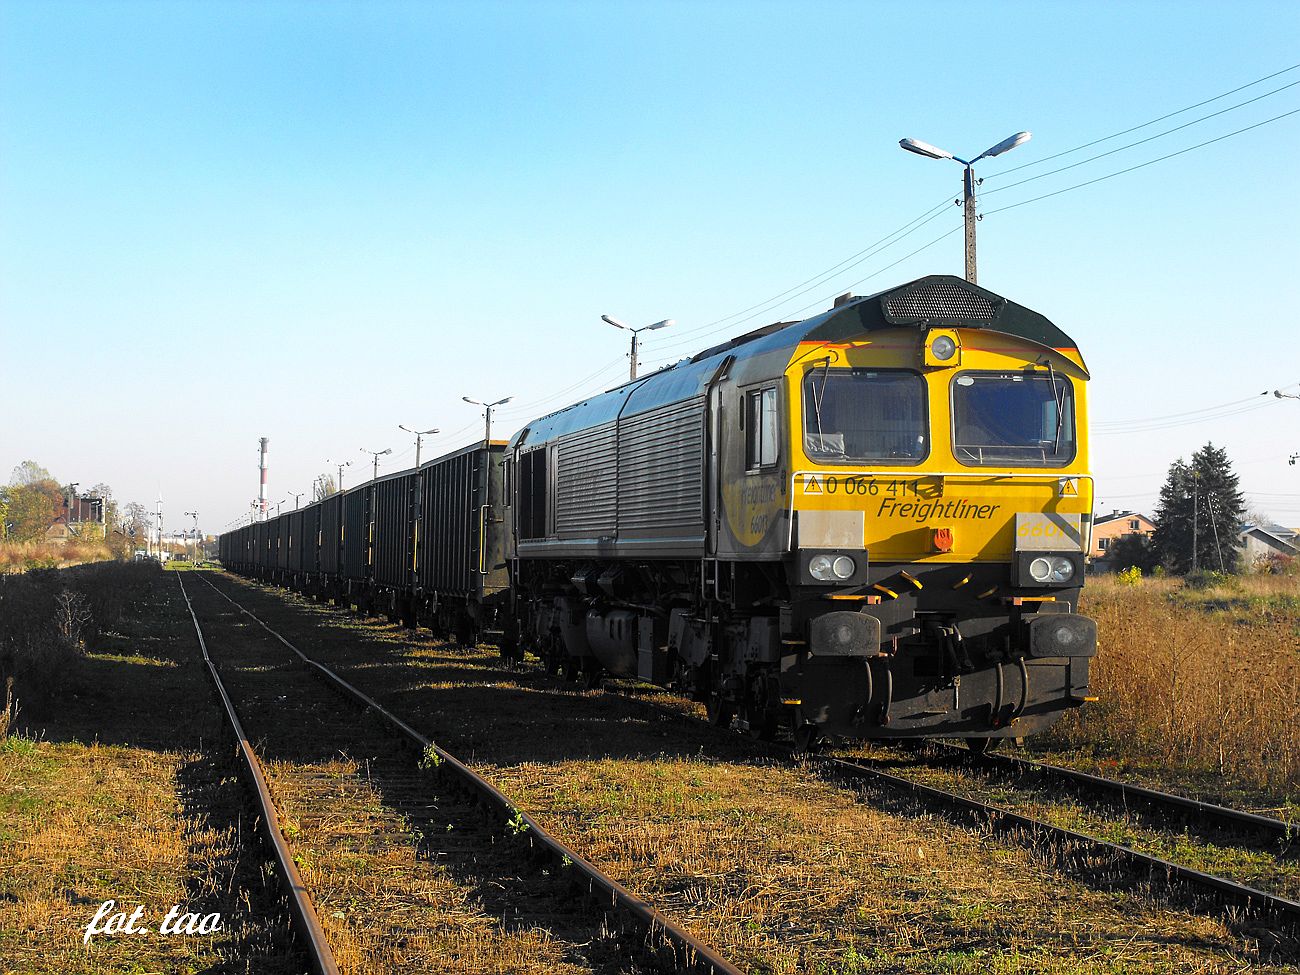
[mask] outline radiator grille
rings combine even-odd
[[[948,281],[938,281],[890,295],[886,299],[885,312],[892,319],[928,320],[951,319],[990,321],[995,316],[992,302],[984,296],[968,290]]]

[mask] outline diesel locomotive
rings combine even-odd
[[[530,651],[570,678],[611,673],[676,687],[706,703],[711,718],[767,738],[785,724],[806,740],[823,733],[852,738],[960,737],[978,749],[995,739],[1037,733],[1089,699],[1088,670],[1097,645],[1095,623],[1077,612],[1093,509],[1086,436],[1086,366],[1074,341],[1036,312],[953,276],[930,276],[870,297],[844,297],[823,315],[762,328],[529,423],[506,443],[483,443],[318,503],[340,507],[339,522],[306,514],[295,531],[284,516],[221,536],[226,566],[415,623],[423,620],[468,640],[490,638],[511,658]],[[444,476],[449,461],[466,469],[460,478]]]

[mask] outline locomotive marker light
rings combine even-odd
[[[492,409],[511,401],[513,397],[509,396],[492,403],[485,403],[463,396],[462,399],[466,402],[475,405],[483,406],[485,409],[485,435],[484,439],[485,443],[490,443],[491,439],[490,433],[491,429],[491,417]]]
[[[961,350],[959,337],[954,330],[931,330],[927,341],[923,348],[923,366],[930,368],[955,368],[961,365]]]
[[[973,175],[973,165],[982,159],[997,156],[1030,140],[1032,133],[1021,131],[1000,142],[969,161],[956,156],[949,152],[912,138],[900,139],[899,146],[910,152],[934,159],[950,159],[964,165],[964,191],[963,196],[965,227],[965,278],[972,284],[977,283],[976,266],[976,236],[975,187],[977,182]]]
[[[603,321],[617,328],[630,331],[632,335],[630,357],[630,380],[635,380],[637,376],[638,356],[638,336],[640,332],[648,330],[656,330],[676,324],[674,319],[668,319],[638,328],[634,328],[608,315],[601,315]]]

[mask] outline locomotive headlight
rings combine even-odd
[[[814,581],[828,583],[846,582],[860,575],[862,571],[858,560],[851,556],[834,552],[811,554],[806,563],[806,574]]]
[[[1012,585],[1028,587],[1058,587],[1077,586],[1082,584],[1083,566],[1083,554],[1070,551],[1021,551],[1015,553],[1011,571]]]
[[[831,581],[835,579],[833,568],[835,560],[826,555],[817,555],[811,559],[808,566],[809,574],[815,579],[822,581]]]
[[[944,335],[939,335],[933,341],[931,345],[931,352],[934,358],[940,361],[946,361],[952,358],[956,351],[956,344],[951,337]]]
[[[1069,581],[1073,577],[1075,570],[1071,560],[1063,557],[1047,555],[1035,558],[1029,563],[1028,570],[1029,574],[1034,581],[1043,584],[1062,584]]]

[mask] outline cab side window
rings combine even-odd
[[[774,386],[746,393],[745,405],[746,449],[746,471],[756,471],[774,467],[778,460],[778,424],[777,391]]]

